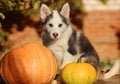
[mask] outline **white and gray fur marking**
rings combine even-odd
[[[62,8],[60,12],[59,12],[56,10],[50,11],[50,10],[47,6],[43,4],[41,7],[40,12],[41,17],[44,29],[44,34],[42,40],[43,38],[43,44],[49,48],[51,50],[55,57],[56,58],[59,69],[60,71],[67,63],[77,62],[78,58],[80,58],[82,62],[86,62],[92,64],[95,68],[97,71],[99,76],[100,71],[101,71],[99,58],[95,50],[87,38],[81,33],[76,31],[70,26],[68,21],[69,19],[69,15],[70,9],[68,3],[66,3]]]
[[[99,60],[98,56],[96,52],[89,41],[88,40],[82,33],[78,32],[77,32],[70,26],[68,22],[69,14],[68,15],[69,9],[68,4],[66,4],[66,6],[65,4],[60,12],[59,12],[56,10],[55,10],[51,12],[44,4],[41,8],[41,17],[45,18],[43,20],[42,19],[45,33],[43,36],[43,44],[47,46],[53,53],[55,56],[56,57],[59,68],[60,70],[62,65],[62,68],[67,64],[71,62],[77,62],[76,57],[77,59],[81,57],[81,61],[83,62],[87,62],[91,64],[97,69],[99,68]],[[64,62],[64,60],[68,60],[66,59],[71,59],[68,63]],[[45,16],[44,14],[43,12],[45,12]],[[77,56],[78,55],[80,56]]]

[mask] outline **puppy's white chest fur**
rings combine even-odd
[[[61,38],[58,39],[50,44],[48,47],[54,54],[56,58],[58,65],[59,69],[61,65],[62,65],[64,57],[65,52],[67,52],[68,48],[68,42],[72,32],[72,28],[70,27],[68,27],[61,37]]]

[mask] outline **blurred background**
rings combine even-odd
[[[105,68],[109,69],[116,58],[120,58],[120,0],[0,0],[0,56],[1,56],[6,52],[11,49],[19,46],[25,43],[30,42],[36,42],[40,43],[41,41],[42,30],[39,10],[40,7],[43,3],[47,5],[52,9],[60,9],[67,1],[70,5],[71,10],[70,14],[70,17],[71,25],[79,31],[84,33],[88,38],[95,48],[99,55],[101,60],[102,67]]]

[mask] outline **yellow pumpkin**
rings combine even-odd
[[[66,84],[93,84],[95,82],[97,73],[96,72],[95,68],[91,65],[87,63],[71,63],[67,65],[66,65],[61,72],[61,76],[63,80]]]
[[[7,53],[2,61],[1,69],[1,73],[4,80],[9,84],[47,84],[49,83],[55,78],[57,70],[57,64],[55,59],[51,52],[44,46],[41,44],[31,43],[27,43],[29,44],[26,44],[15,49],[14,49]]]

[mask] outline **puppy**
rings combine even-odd
[[[89,41],[85,36],[85,35],[80,32],[76,31],[70,26],[69,22],[70,8],[68,3],[67,3],[62,7],[61,11],[54,10],[52,11],[44,4],[43,3],[40,9],[40,16],[42,20],[43,27],[44,33],[42,38],[43,42],[43,44],[49,48],[51,50],[55,57],[56,58],[59,70],[60,71],[66,64],[74,62],[77,62],[79,58],[82,61],[80,62],[85,62],[90,64],[94,66],[97,71],[98,74],[97,79],[105,78],[109,78],[101,74],[101,70],[99,57],[94,48]],[[106,73],[110,75],[108,76],[110,77],[114,75],[118,72],[118,65],[119,61],[116,62],[116,64],[117,68],[115,73],[111,75],[108,73]]]

